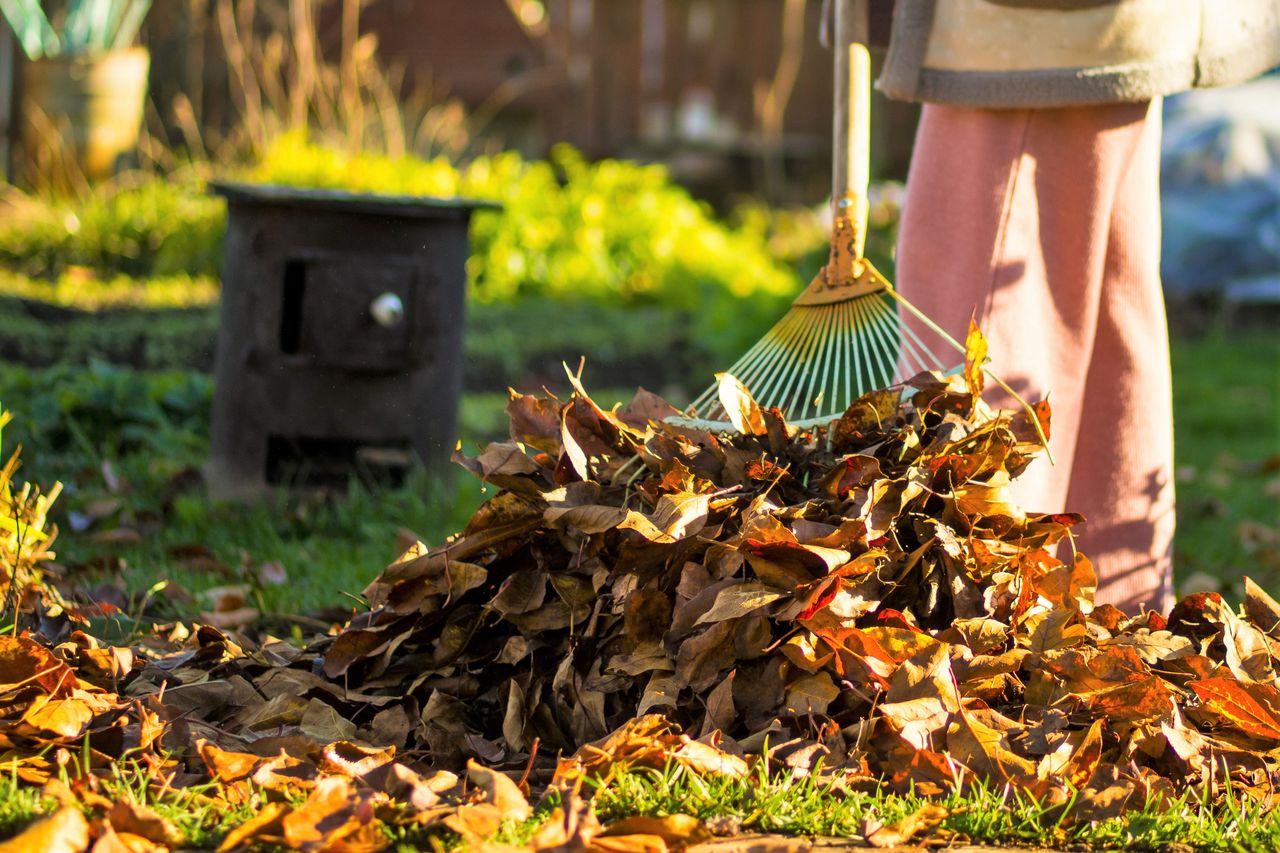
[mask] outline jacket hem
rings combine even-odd
[[[887,91],[888,96],[957,106],[998,109],[1067,107],[1113,103],[1139,102],[1191,88],[1195,82],[1195,69],[1186,61],[1159,67],[1095,69],[1059,69],[1024,72],[963,72],[923,69],[915,92]]]
[[[1229,53],[1220,53],[1200,59],[1195,87],[1200,88],[1234,85],[1256,77],[1280,65],[1280,29],[1274,29],[1269,39],[1256,39],[1247,48]]]

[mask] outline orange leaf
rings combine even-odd
[[[1228,678],[1212,678],[1189,683],[1206,708],[1247,734],[1266,739],[1280,741],[1280,718],[1255,697],[1251,688],[1263,688],[1267,685],[1244,685]],[[1277,696],[1268,698],[1272,704],[1280,699],[1280,692],[1273,688],[1268,689]]]
[[[935,827],[950,816],[950,811],[944,807],[936,804],[926,803],[894,824],[885,825],[871,817],[864,820],[863,833],[870,846],[878,848],[899,847],[908,843],[912,837]]]
[[[528,818],[532,810],[523,793],[512,779],[503,773],[486,768],[471,760],[466,767],[469,781],[482,791],[484,796],[482,801],[494,805],[497,809],[501,820],[515,820],[520,821]]]
[[[373,820],[372,806],[356,796],[347,780],[341,777],[326,777],[317,782],[315,789],[302,805],[283,818],[283,837],[289,846],[306,849],[322,849],[334,846],[336,842],[352,834]]]
[[[53,693],[75,686],[75,676],[70,668],[41,645],[26,637],[7,636],[0,636],[0,694],[8,693],[17,687],[35,684],[48,693]]]
[[[206,741],[202,740],[197,743],[197,749],[215,782],[230,783],[249,777],[258,763],[262,761],[261,756],[224,750]]]
[[[48,696],[37,696],[22,718],[24,722],[36,729],[56,734],[68,738],[78,737],[93,718],[93,711],[84,701],[75,698],[67,699],[54,699]]]
[[[224,839],[217,849],[219,853],[241,849],[258,836],[268,834],[275,836],[280,836],[282,819],[288,808],[284,803],[267,802],[257,814],[244,823],[232,830]]]
[[[112,827],[119,833],[139,836],[155,843],[176,848],[182,841],[182,834],[171,822],[150,808],[127,800],[117,800],[109,811],[108,818]]]
[[[89,846],[89,825],[82,813],[75,807],[65,806],[49,817],[34,823],[16,836],[0,844],[0,853],[29,853],[34,850],[43,853],[80,853]]]

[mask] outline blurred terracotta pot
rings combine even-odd
[[[149,52],[143,47],[115,50],[98,57],[49,58],[32,61],[24,67],[22,137],[28,165],[72,161],[87,178],[96,179],[111,176],[121,157],[132,152],[138,143],[148,82]]]

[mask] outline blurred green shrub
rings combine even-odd
[[[831,221],[825,206],[774,208],[757,201],[748,201],[738,205],[731,213],[729,221],[733,227],[761,236],[773,258],[793,270],[802,281],[808,282],[828,260]],[[897,182],[885,181],[871,185],[865,252],[878,270],[894,281],[896,245],[904,186]]]
[[[124,309],[165,310],[209,307],[216,304],[220,288],[216,277],[194,276],[184,273],[134,278],[122,273],[110,273],[101,277],[93,267],[70,267],[55,277],[34,277],[28,274],[0,268],[0,297],[35,301],[58,308],[73,309],[79,312],[94,312]]]
[[[90,268],[98,279],[115,276],[158,277],[178,275],[217,276],[225,227],[225,209],[221,200],[204,194],[197,179],[192,174],[161,176],[150,176],[127,183],[107,183],[73,199],[39,200],[10,194],[0,222],[0,265],[33,277],[55,279],[78,267]]]
[[[184,368],[211,371],[219,317],[216,306],[176,310],[114,311],[95,313],[72,313],[54,318],[30,309],[32,303],[0,297],[0,361],[33,366],[87,364],[95,360],[153,370]]]
[[[64,365],[39,369],[0,364],[0,385],[4,392],[3,405],[19,414],[6,434],[6,441],[15,440],[39,449],[41,454],[77,454],[89,464],[105,456],[144,450],[157,456],[188,451],[204,442],[212,403],[212,378],[202,373],[173,371],[144,373],[96,361],[87,366]]]

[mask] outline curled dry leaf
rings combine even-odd
[[[870,817],[864,822],[862,833],[868,844],[877,848],[899,847],[906,844],[915,836],[930,830],[949,817],[950,811],[942,806],[926,803],[894,824],[885,825]]]

